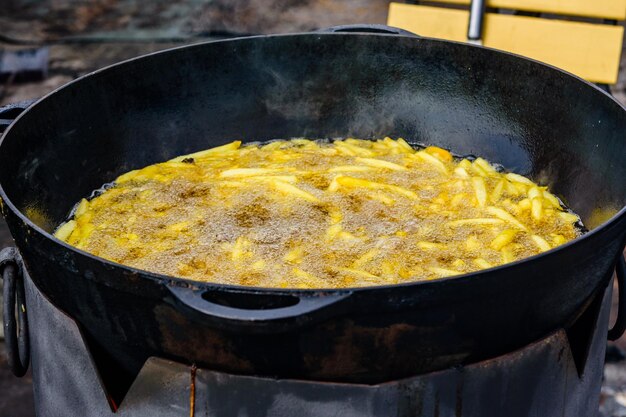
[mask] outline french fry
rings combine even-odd
[[[352,138],[347,138],[343,140],[343,142],[349,144],[366,148],[368,148],[368,149],[372,147],[372,142],[367,140],[356,139]]]
[[[180,162],[186,159],[201,159],[208,156],[223,154],[228,151],[233,151],[239,149],[242,142],[240,141],[235,141],[228,144],[189,154],[180,156],[172,159],[167,162]]]
[[[502,219],[486,218],[474,218],[470,219],[464,219],[447,222],[446,226],[452,227],[456,227],[470,225],[496,225],[501,224],[504,222]]]
[[[122,184],[129,181],[133,180],[138,175],[141,170],[132,170],[116,178],[115,183],[118,184]]]
[[[550,244],[544,239],[541,237],[537,235],[532,235],[531,238],[535,244],[540,250],[542,252],[550,250],[551,248]]]
[[[497,203],[500,199],[502,195],[504,188],[505,182],[504,180],[500,180],[496,185],[490,195],[489,198],[492,203]]]
[[[568,212],[562,211],[564,212],[559,212],[558,215],[564,222],[569,223],[575,223],[579,221],[579,217],[576,215]]]
[[[196,170],[197,166],[193,164],[186,163],[173,161],[169,161],[159,164],[158,164],[161,168],[169,170]]]
[[[525,177],[518,174],[512,173],[507,173],[506,175],[505,173],[505,178],[512,182],[531,186],[535,186],[535,185],[532,181]]]
[[[512,250],[509,246],[505,246],[500,249],[500,250],[502,258],[502,262],[504,263],[508,263],[512,262],[516,259]]]
[[[514,240],[518,232],[517,230],[508,229],[499,233],[497,237],[491,242],[490,247],[495,250],[501,250],[504,246],[508,244]]]
[[[299,284],[299,288],[323,288],[327,285],[326,281],[308,272],[296,267],[291,270],[294,275],[302,280]]]
[[[459,193],[461,194],[457,194],[451,199],[450,203],[452,207],[459,207],[461,204],[467,197],[468,196],[464,193]]]
[[[370,157],[376,155],[372,150],[368,149],[348,143],[344,141],[336,141],[335,143],[339,152],[346,155],[353,156]]]
[[[380,201],[382,203],[388,206],[392,206],[397,202],[394,199],[382,193],[369,193],[368,197],[374,200]]]
[[[355,236],[351,233],[347,231],[343,230],[336,236],[339,238],[347,240],[361,240]]]
[[[338,209],[333,207],[328,210],[331,221],[331,224],[336,224],[342,221],[344,216],[343,216],[342,212]]]
[[[563,235],[559,234],[553,234],[555,233],[551,234],[551,235],[553,242],[553,246],[558,246],[563,244],[567,242],[567,240]]]
[[[471,168],[470,170],[474,176],[478,175],[480,177],[487,177],[488,175],[489,174],[485,171],[478,165],[474,163],[471,164]]]
[[[479,157],[474,160],[473,165],[476,166],[481,167],[479,168],[488,175],[494,174],[498,173],[497,172],[493,166],[488,162],[484,159]]]
[[[375,248],[368,251],[361,256],[356,260],[353,262],[352,267],[355,269],[359,269],[379,255],[381,251]]]
[[[523,211],[530,210],[532,206],[531,200],[529,198],[525,198],[521,200],[520,200],[517,205],[520,211]]]
[[[395,275],[396,273],[396,269],[393,264],[388,261],[385,261],[381,263],[382,276],[391,277]]]
[[[442,148],[434,146],[429,146],[424,149],[424,153],[425,152],[435,157],[441,161],[444,162],[451,162],[453,159],[452,154],[448,151]]]
[[[380,278],[379,276],[358,269],[348,268],[337,268],[338,271],[348,274],[356,276],[361,279],[370,280],[376,280]]]
[[[461,269],[466,267],[466,262],[461,259],[457,258],[452,262],[452,266],[453,266],[458,269]]]
[[[79,228],[77,227],[71,237],[76,239],[76,246],[79,248],[84,248],[87,243],[89,238],[96,228],[93,224],[88,223]],[[128,239],[131,240],[137,240],[138,236],[135,234],[130,234],[135,239]]]
[[[327,188],[327,191],[332,192],[337,192],[341,186],[338,180],[338,179],[342,177],[341,175],[334,177],[333,179]]]
[[[529,199],[531,199],[538,198],[543,196],[543,192],[536,186],[534,186],[529,188],[527,194]]]
[[[358,178],[343,176],[339,176],[332,180],[341,186],[352,188],[361,188],[377,190],[388,190],[414,200],[418,198],[415,193],[405,188],[389,184],[381,183]],[[332,191],[330,185],[328,191]]]
[[[531,205],[531,213],[532,217],[536,220],[541,220],[543,216],[543,210],[542,199],[539,197],[535,197],[537,198],[532,198]]]
[[[559,209],[561,208],[561,204],[557,197],[551,193],[544,189],[543,194],[544,202],[545,202],[549,203],[545,205],[551,206],[554,208]]]
[[[221,181],[217,184],[221,187],[234,188],[245,188],[249,186],[251,184],[241,181]]]
[[[398,138],[395,142],[398,146],[408,153],[413,153],[416,151],[402,138]]]
[[[527,193],[528,187],[526,184],[519,182],[513,182],[515,183],[511,183],[514,185],[518,192],[518,195],[523,195]]]
[[[275,150],[279,149],[286,144],[286,141],[280,140],[276,140],[278,141],[273,141],[267,144],[262,146],[262,149],[265,150]]]
[[[183,276],[187,276],[193,273],[193,269],[190,265],[180,262],[177,264],[178,274]]]
[[[483,178],[479,177],[472,177],[471,181],[474,188],[476,197],[478,202],[478,205],[482,207],[485,206],[487,199],[487,195],[486,186]]]
[[[484,259],[482,258],[475,258],[473,261],[474,264],[480,268],[484,269],[491,268],[493,265]]]
[[[523,231],[527,231],[529,229],[512,215],[504,210],[493,206],[490,206],[485,209],[488,213],[493,215],[498,218],[507,222]]]
[[[75,220],[70,220],[63,224],[55,231],[54,236],[58,239],[64,241],[66,241],[74,230],[75,230],[77,224]]]
[[[167,229],[176,232],[180,232],[184,231],[188,229],[190,225],[190,221],[182,221],[184,222],[180,222],[167,226]]]
[[[236,239],[236,241],[232,247],[231,254],[231,258],[234,262],[250,255],[248,249],[251,243],[245,237],[241,236]]]
[[[459,177],[462,178],[469,178],[470,176],[466,169],[460,166],[459,166],[454,169],[454,174]]]
[[[471,170],[472,164],[468,159],[464,159],[459,162],[458,166],[462,168],[467,172],[467,171]]]
[[[428,267],[427,269],[431,272],[435,274],[440,277],[447,277],[461,274],[462,273],[451,269],[450,269],[438,267]]]
[[[365,172],[372,171],[374,170],[372,166],[349,165],[342,165],[344,166],[339,166],[328,169],[328,172]]]
[[[516,187],[516,183],[506,180],[505,185],[506,193],[510,195],[511,196],[517,196],[521,194],[520,190]]]
[[[271,184],[275,189],[289,195],[300,198],[313,203],[320,203],[321,201],[315,196],[293,185],[286,182],[280,181],[272,181]]]
[[[275,169],[261,168],[235,168],[233,169],[229,169],[221,172],[219,175],[220,178],[245,177],[252,177],[260,175],[271,174],[279,171]]]
[[[446,246],[442,244],[424,241],[420,241],[416,243],[417,247],[423,250],[441,250],[446,248]]]
[[[304,250],[301,246],[297,246],[285,254],[283,258],[284,261],[293,264],[297,264],[302,262],[302,259],[304,255]]]
[[[272,175],[270,176],[260,175],[253,177],[242,178],[241,181],[247,181],[251,182],[260,181],[266,181],[272,183],[276,182],[276,181],[293,184],[299,182],[297,175]]]
[[[334,224],[327,229],[326,232],[325,236],[327,241],[331,241],[335,239],[339,234],[342,230],[342,228],[341,224]]]
[[[377,168],[388,169],[398,171],[404,171],[409,170],[405,167],[388,161],[372,158],[365,158],[357,157],[356,160],[357,162],[373,167]]]
[[[428,153],[424,151],[419,151],[414,154],[409,155],[420,159],[423,161],[428,163],[432,165],[439,171],[444,174],[449,173],[443,162],[437,158]]]
[[[74,216],[77,217],[83,216],[87,211],[89,207],[89,201],[83,198],[77,206],[74,213]]]
[[[73,217],[75,218],[77,223],[80,227],[84,227],[86,225],[90,223],[93,217],[93,213],[88,211],[84,211],[81,216],[77,214]],[[133,216],[132,216],[128,219],[127,223],[130,224],[133,222]]]
[[[443,193],[433,200],[433,202],[439,205],[445,205],[447,202],[448,201],[447,194]]]
[[[264,270],[266,266],[266,262],[262,259],[256,261],[251,264],[251,268],[256,271],[262,271]]]

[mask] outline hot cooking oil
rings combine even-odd
[[[375,141],[351,139],[328,142],[300,139],[243,145],[238,141],[123,174],[94,198],[80,201],[69,220],[57,229],[56,237],[90,253],[135,268],[202,281],[249,286],[292,288],[335,288],[389,284],[442,278],[496,266],[547,251],[580,235],[580,218],[568,211],[551,192],[519,174],[501,172],[483,158],[454,158],[450,152],[434,146],[416,150],[403,140],[384,139]]]

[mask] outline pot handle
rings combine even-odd
[[[20,114],[33,104],[36,100],[26,100],[0,107],[0,135]]]
[[[615,268],[616,272],[618,288],[618,308],[617,317],[614,326],[608,331],[608,340],[615,341],[621,337],[626,329],[626,261],[623,255],[620,255]]]
[[[16,248],[10,247],[0,251],[0,275],[3,279],[3,309],[4,331],[8,364],[13,374],[17,377],[21,377],[25,375],[28,369],[30,361],[30,345],[29,338],[22,265],[20,255]],[[17,319],[15,314],[17,310]]]
[[[194,314],[199,320],[230,329],[247,330],[254,332],[268,333],[289,330],[338,313],[343,307],[341,302],[348,299],[352,295],[351,291],[326,292],[322,291],[304,294],[264,294],[260,292],[238,292],[216,291],[170,285],[168,288],[176,303]]]
[[[327,33],[376,33],[385,34],[406,35],[415,37],[419,37],[419,35],[403,29],[380,24],[351,24],[347,25],[343,25],[335,26],[318,30],[318,32]]]

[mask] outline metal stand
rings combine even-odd
[[[201,369],[196,370],[182,364],[157,358],[148,360],[116,412],[111,409],[91,356],[74,321],[56,308],[43,296],[26,275],[25,282],[31,341],[34,391],[37,415],[43,417],[122,416],[126,417],[213,416],[219,417],[286,416],[311,417],[323,416],[362,417],[374,416],[433,417],[528,417],[597,416],[612,287],[607,287],[589,333],[594,333],[582,369],[578,369],[565,332],[561,330],[520,350],[484,362],[373,386],[305,381],[283,380],[232,375]]]

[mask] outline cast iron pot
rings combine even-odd
[[[420,38],[404,33],[360,33],[352,32],[260,36],[205,43],[160,52],[114,65],[76,80],[38,101],[12,123],[0,143],[0,193],[3,211],[31,279],[52,302],[76,320],[93,350],[112,364],[101,371],[133,376],[151,354],[221,371],[288,378],[377,383],[488,358],[520,347],[576,320],[596,293],[606,287],[624,248],[626,233],[626,109],[595,86],[557,69],[507,53],[451,42]],[[252,288],[199,283],[141,271],[97,258],[61,242],[50,235],[75,202],[126,171],[235,140],[254,141],[293,137],[326,138],[343,137],[378,138],[389,135],[416,143],[441,146],[460,154],[476,154],[551,187],[584,221],[591,232],[552,251],[511,264],[453,278],[401,285],[339,290],[288,290]]]

